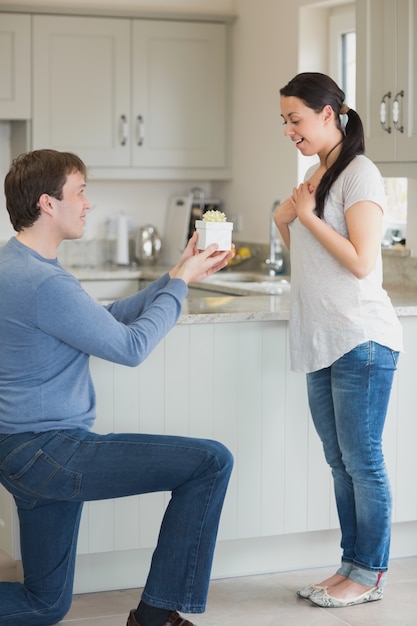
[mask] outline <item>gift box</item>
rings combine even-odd
[[[210,244],[214,243],[218,244],[218,250],[223,251],[229,251],[232,247],[232,238],[233,222],[215,222],[200,220],[196,220],[195,224],[198,235],[197,249],[203,250],[207,248]]]

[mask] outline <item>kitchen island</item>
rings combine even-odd
[[[304,376],[290,371],[288,340],[289,295],[239,296],[204,292],[192,288],[177,324],[142,365],[130,368],[91,358],[91,368],[97,393],[97,419],[95,427],[99,432],[123,431],[163,433],[213,438],[224,442],[234,454],[235,466],[223,510],[213,570],[213,577],[225,577],[337,564],[340,557],[338,521],[334,501],[332,480],[309,415]],[[82,592],[143,586],[169,493],[158,493],[85,504],[79,537],[75,592]],[[417,489],[410,487],[417,472],[417,424],[415,418],[415,355],[417,351],[417,293],[397,290],[390,294],[404,328],[406,352],[401,355],[385,430],[384,447],[394,494],[392,557],[417,555]],[[146,270],[125,270],[129,280],[148,281],[160,274],[165,268],[154,268]],[[16,526],[12,548],[14,556],[18,559]],[[84,284],[87,275],[80,272],[79,277]]]
[[[127,368],[92,359],[92,369],[98,396],[97,428],[103,431],[120,430],[180,434],[218,439],[227,444],[235,456],[235,467],[224,506],[213,570],[214,578],[336,564],[340,558],[338,520],[334,502],[332,479],[309,415],[304,376],[291,371],[289,363],[288,336],[289,294],[246,296],[202,292],[192,287],[177,324],[139,368]],[[125,500],[87,504],[80,536],[77,581],[78,589],[119,588],[143,583],[161,519],[170,494],[154,494]],[[393,391],[385,434],[385,451],[394,493],[393,557],[417,554],[417,490],[409,491],[409,477],[417,474],[417,429],[414,406],[415,370],[414,362],[417,349],[417,293],[398,290],[390,294],[404,328],[406,351],[401,357]],[[150,280],[162,272],[158,269],[142,270],[141,280]],[[103,563],[99,578],[91,576],[90,563]]]
[[[184,304],[181,316],[178,322],[180,324],[201,324],[213,322],[270,321],[289,321],[289,294],[284,294],[280,296],[266,296],[268,295],[239,297],[228,295],[199,297],[195,291],[191,298],[187,298]],[[398,290],[389,292],[396,312],[399,318],[417,316],[417,293]]]

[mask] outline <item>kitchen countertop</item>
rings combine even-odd
[[[260,321],[286,321],[289,317],[289,292],[281,295],[232,295],[213,293],[213,295],[199,295],[198,290],[194,288],[184,303],[182,312],[178,324]],[[80,280],[118,280],[133,279],[154,280],[170,269],[169,267],[159,266],[144,266],[135,268],[67,268]],[[417,316],[417,290],[402,289],[398,287],[392,290],[387,289],[398,317]],[[205,287],[209,285],[203,281],[200,285]],[[210,285],[211,290],[216,286]]]
[[[199,297],[195,294],[185,300],[178,324],[233,322],[262,321],[269,321],[273,320],[286,321],[289,317],[289,294],[284,294],[279,296],[261,295],[244,296],[224,295],[205,296]]]
[[[237,296],[227,295],[199,298],[195,296],[186,299],[178,324],[225,322],[260,321],[287,321],[289,317],[289,294],[283,294],[278,296],[263,295],[247,296]],[[404,317],[417,316],[417,292],[410,293],[397,290],[389,293],[398,317]]]

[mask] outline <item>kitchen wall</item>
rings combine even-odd
[[[241,230],[234,235],[235,240],[266,243],[269,236],[269,222],[272,205],[276,199],[285,199],[299,179],[297,155],[293,145],[284,137],[279,108],[279,89],[300,70],[312,70],[329,71],[327,64],[328,48],[327,31],[323,26],[327,14],[333,6],[347,3],[343,0],[313,0],[241,0],[151,0],[72,0],[71,7],[124,11],[146,9],[180,14],[184,12],[221,14],[238,16],[232,28],[231,55],[231,153],[233,177],[231,181],[214,182],[202,181],[121,181],[89,182],[88,194],[94,209],[90,214],[87,235],[95,234],[102,235],[106,216],[122,210],[133,218],[135,225],[152,222],[163,232],[166,207],[170,195],[187,193],[192,186],[202,186],[207,193],[224,199],[226,214],[240,216]],[[0,179],[4,177],[11,159],[7,149],[7,125],[0,124]],[[15,0],[13,7],[22,5],[29,10],[37,5],[61,8],[69,4],[66,0],[46,0],[40,3],[35,0]],[[13,233],[4,210],[0,205],[0,241]],[[408,231],[417,255],[417,225]],[[12,6],[5,0],[0,0],[0,5]]]
[[[122,211],[131,217],[133,224],[138,226],[150,222],[157,226],[162,235],[164,227],[165,214],[169,198],[173,195],[182,195],[188,193],[191,188],[197,186],[201,187],[210,195],[210,184],[206,181],[124,181],[88,181],[87,194],[93,207],[87,222],[86,237],[100,237],[104,235],[106,219],[110,215]],[[155,0],[148,2],[141,0],[120,1],[116,0],[73,0],[69,2],[61,0],[47,0],[43,1],[29,0],[9,2],[0,0],[0,5],[12,10],[20,6],[29,12],[38,6],[56,8],[60,9],[67,6],[78,7],[84,12],[89,8],[121,11],[148,9],[154,12],[159,10],[170,13],[179,13],[186,12],[196,14],[200,13],[227,14],[232,11],[232,0]],[[0,179],[2,184],[9,167],[11,159],[9,140],[10,134],[10,123],[0,121]],[[0,193],[0,241],[4,241],[14,234],[6,211],[3,193]]]
[[[85,232],[86,238],[104,238],[106,219],[112,214],[122,212],[131,217],[133,223],[137,226],[150,222],[157,226],[162,234],[168,198],[173,195],[182,195],[189,192],[192,187],[200,185],[208,194],[211,186],[205,181],[157,181],[125,181],[109,181],[88,181],[87,194],[93,209],[89,212]],[[0,121],[0,177],[2,184],[9,167],[11,158],[9,142],[10,130],[10,123]],[[0,241],[4,241],[15,234],[11,226],[5,206],[3,192],[0,199]]]
[[[5,208],[5,204],[3,190],[3,183],[5,174],[7,173],[10,161],[10,149],[9,145],[10,127],[8,123],[0,121],[0,171],[1,189],[2,189],[0,197],[0,241],[6,241],[14,232],[10,224]]]
[[[233,31],[232,61],[233,69],[232,94],[233,107],[232,122],[232,153],[233,181],[213,185],[214,193],[225,200],[225,210],[242,215],[242,238],[249,241],[264,242],[269,236],[269,216],[274,200],[288,197],[290,180],[295,184],[297,167],[296,154],[289,142],[284,139],[279,107],[279,89],[297,72],[298,58],[297,32],[298,28],[298,3],[275,0],[261,0],[255,3],[251,0],[237,0],[234,4],[238,15]]]
[[[268,240],[270,210],[275,199],[287,196],[297,177],[297,162],[294,147],[284,138],[279,112],[279,90],[298,70],[298,37],[299,7],[312,4],[311,0],[295,0],[290,3],[285,0],[151,0],[72,0],[71,6],[89,7],[120,10],[146,9],[177,12],[236,14],[238,17],[233,27],[232,56],[232,142],[233,181],[210,184],[204,181],[158,182],[89,182],[88,195],[95,208],[90,215],[90,231],[101,229],[107,215],[122,210],[133,218],[138,225],[151,221],[163,231],[166,206],[170,195],[187,192],[192,186],[203,186],[207,192],[224,199],[226,213],[242,215],[242,231],[235,235],[237,239],[264,243]],[[6,143],[7,125],[0,125],[0,175],[3,180],[10,161]],[[13,8],[22,5],[29,10],[37,5],[60,8],[69,4],[63,0],[47,0],[41,3],[34,0],[14,0]],[[0,240],[4,240],[13,232],[3,207],[0,207]],[[0,5],[11,6],[10,2],[0,0]]]
[[[233,30],[232,62],[233,66],[232,151],[233,181],[213,185],[214,193],[225,200],[226,210],[242,216],[243,230],[239,235],[243,240],[263,242],[268,238],[270,213],[275,200],[287,198],[298,179],[297,154],[293,144],[284,136],[279,105],[279,90],[301,69],[327,71],[327,33],[323,31],[323,17],[330,4],[339,4],[338,0],[332,3],[303,0],[286,1],[281,0],[235,0],[234,7],[238,17]],[[305,31],[302,42],[303,55],[300,59],[299,24],[305,20],[307,10],[309,26]],[[310,5],[315,7],[313,11],[308,10]],[[324,5],[318,10],[317,4]]]

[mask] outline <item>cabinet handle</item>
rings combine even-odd
[[[145,134],[145,129],[143,116],[139,115],[137,116],[136,135],[137,146],[142,146],[144,142]]]
[[[404,91],[402,90],[396,94],[393,102],[392,113],[393,122],[395,129],[401,133],[405,132],[404,131],[404,129],[403,125],[399,126],[400,112],[400,104],[398,100],[399,95],[402,99],[404,96]]]
[[[391,132],[391,128],[388,124],[387,115],[387,111],[389,110],[387,104],[387,100],[391,99],[391,91],[388,91],[383,97],[380,104],[380,122],[382,126],[382,127],[386,132],[390,134]]]
[[[119,138],[120,144],[121,146],[125,146],[127,142],[128,136],[128,123],[126,115],[122,115],[120,116],[119,129]]]

